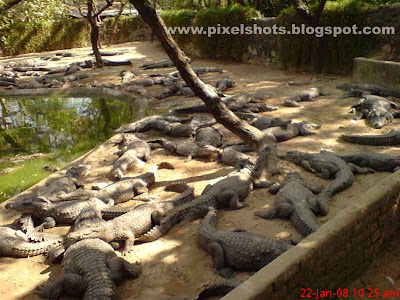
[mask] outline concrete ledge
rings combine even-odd
[[[354,80],[365,82],[367,83],[380,85],[389,88],[400,89],[400,63],[393,62],[389,61],[382,61],[370,59],[360,57],[354,59],[353,76]]]
[[[338,288],[344,289],[347,284],[360,275],[369,265],[377,254],[384,246],[385,241],[388,241],[399,226],[400,172],[396,172],[356,199],[352,204],[326,223],[316,232],[303,239],[297,246],[291,249],[266,266],[222,299],[227,300],[297,299],[301,299],[302,289],[312,289],[315,293],[317,288],[321,291],[330,291],[334,294]]]
[[[109,97],[127,101],[135,100],[145,98],[134,95],[134,94],[108,88],[93,88],[76,87],[72,88],[65,89],[55,88],[48,88],[26,89],[0,90],[0,96],[11,97],[17,97],[40,96],[54,96],[61,95],[59,96],[80,97]]]

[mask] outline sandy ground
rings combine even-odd
[[[215,66],[222,67],[226,74],[236,81],[236,87],[228,91],[229,94],[260,91],[271,96],[267,104],[279,106],[279,111],[264,113],[269,116],[290,118],[295,121],[306,120],[323,124],[315,136],[301,137],[278,144],[278,151],[296,150],[309,151],[317,151],[324,149],[345,153],[355,152],[369,147],[342,143],[337,140],[341,133],[383,133],[398,126],[399,119],[380,130],[367,127],[364,121],[352,121],[353,116],[347,113],[348,108],[358,100],[353,98],[341,100],[337,99],[343,92],[335,88],[337,84],[350,82],[351,78],[328,76],[315,83],[299,86],[287,85],[291,81],[301,82],[312,79],[310,74],[294,72],[288,72],[257,65],[252,65],[228,61],[216,61],[195,59],[192,66]],[[176,226],[164,237],[152,243],[136,245],[135,251],[126,258],[132,261],[141,261],[143,265],[143,274],[139,279],[124,282],[120,287],[120,299],[159,299],[165,297],[179,297],[192,295],[205,283],[218,277],[212,268],[211,258],[198,246],[197,239],[198,220],[188,224]],[[60,265],[52,265],[42,256],[27,259],[0,258],[0,299],[41,299],[32,293],[36,286],[49,280],[54,281],[61,272]],[[234,169],[204,159],[186,162],[184,157],[172,156],[160,148],[152,152],[152,159],[147,165],[167,160],[175,165],[176,170],[159,170],[156,183],[151,189],[150,193],[164,199],[173,195],[163,191],[163,187],[170,182],[178,179],[187,182],[199,195],[207,184],[216,182]],[[236,211],[219,211],[219,228],[241,228],[271,237],[292,236],[297,239],[301,237],[292,227],[289,221],[277,219],[273,220],[265,220],[254,217],[253,212],[272,205],[275,197],[269,194],[267,190],[255,190],[246,200],[250,207]],[[147,74],[167,72],[172,70],[139,71],[137,67],[144,63],[156,61],[167,58],[159,45],[145,42],[112,46],[109,50],[125,52],[117,58],[131,59],[134,71],[138,71],[141,77],[145,78]],[[331,199],[329,216],[318,218],[320,225],[332,218],[354,198],[390,174],[386,173],[358,175],[353,186]],[[112,139],[84,157],[81,161],[92,164],[92,173],[85,181],[87,187],[96,182],[108,181],[107,176],[115,156],[111,155],[116,149]],[[400,279],[400,271],[387,272],[398,260],[399,250],[395,256],[389,251],[382,256],[386,264],[380,264],[360,278],[360,282],[371,288],[388,288],[388,282],[383,276],[387,274]],[[283,99],[305,88],[313,86],[322,86],[329,95],[313,103],[305,103],[303,108],[287,108],[282,106]],[[93,70],[90,77],[86,82],[96,79],[106,82],[116,82],[120,80],[119,74],[123,67],[107,67],[103,70]],[[281,161],[280,166],[288,171],[299,171],[306,180],[318,184],[327,185],[329,181],[320,179],[290,163]],[[185,103],[197,103],[199,99],[175,97],[160,101],[159,107],[164,108]],[[4,209],[4,203],[0,207],[0,224],[7,224],[12,222],[17,215]],[[400,149],[391,147],[374,147],[369,150],[400,155]],[[202,77],[207,83],[213,84],[223,76],[218,74],[209,74]],[[12,200],[23,198],[38,191],[43,183],[17,196]],[[25,55],[13,59],[28,59],[56,53],[55,52]],[[74,57],[55,62],[60,65],[83,59]],[[90,53],[90,48],[70,50],[75,53],[85,54]],[[239,279],[244,280],[253,274],[250,273],[237,273]],[[55,232],[66,232],[68,227],[60,227],[50,231]],[[224,130],[227,141],[234,138],[230,132]],[[139,174],[145,170],[134,170],[126,176]],[[155,133],[141,136],[147,138],[156,136]],[[131,200],[123,205],[133,205]],[[150,93],[157,88],[148,88]],[[397,249],[394,244],[388,249]],[[277,176],[276,181],[283,180]]]

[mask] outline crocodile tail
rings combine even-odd
[[[21,257],[26,257],[39,255],[47,253],[51,249],[59,246],[64,242],[64,238],[60,238],[54,240],[41,242],[37,243],[30,243],[28,242],[20,243],[14,247],[13,246],[12,253],[10,253],[14,256]]]
[[[203,299],[214,296],[224,296],[243,283],[239,281],[234,279],[220,279],[222,280],[217,280],[210,283],[206,285],[205,286],[201,292],[199,292],[197,297],[193,297],[192,299],[195,300],[199,299]]]
[[[131,209],[115,205],[115,206],[106,207],[101,210],[102,215],[103,219],[108,220],[113,219],[131,211]]]
[[[192,188],[188,186],[186,190],[177,197],[171,200],[173,207],[176,207],[187,203],[194,199],[194,188]]]
[[[398,137],[396,134],[390,134],[390,133],[386,135],[341,135],[340,139],[347,142],[359,144],[364,145],[371,145],[375,146],[388,145],[396,145],[400,144],[400,133]]]
[[[183,192],[190,187],[184,182],[180,181],[176,181],[166,186],[165,189],[167,191],[173,192],[177,192],[181,193]]]
[[[290,219],[293,224],[298,232],[300,232],[303,236],[307,236],[312,233],[316,231],[320,227],[316,220],[316,218],[312,211],[307,207],[303,205],[295,205],[295,208],[292,214]]]

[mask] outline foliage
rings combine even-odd
[[[196,13],[195,11],[187,9],[181,9],[183,10],[169,11],[165,11],[161,13],[161,16],[164,21],[168,27],[188,27],[192,26]],[[182,35],[176,34],[175,33],[174,38],[178,43],[183,44],[192,40],[192,35],[188,34],[189,35]]]
[[[52,22],[45,21],[40,23],[31,24],[27,23],[16,23],[10,24],[6,30],[0,30],[0,36],[2,36],[0,43],[0,47],[5,55],[15,55],[23,53],[37,52],[71,48],[86,45],[87,35],[87,27],[85,20],[67,19]]]
[[[354,57],[366,55],[372,49],[375,42],[374,37],[370,35],[338,35],[336,38],[331,35],[325,35],[319,38],[312,35],[279,35],[280,51],[280,58],[283,64],[287,67],[294,67],[312,71],[314,69],[317,56],[318,45],[321,45],[320,53],[323,67],[325,72],[347,72],[351,71]],[[330,26],[351,27],[354,23],[360,28],[367,25],[367,19],[363,13],[364,4],[361,1],[353,0],[328,1],[320,20],[320,26]],[[299,27],[301,23],[293,7],[291,7],[282,11],[278,18],[278,26],[284,26],[287,30],[291,30],[292,24],[297,24]],[[317,5],[310,6],[311,11],[316,11]]]
[[[131,33],[141,29],[148,27],[148,25],[144,22],[140,16],[126,16],[122,15],[119,19],[117,25],[117,32],[115,37],[115,41],[119,43],[132,42]],[[100,35],[101,39],[108,39],[112,32],[112,25],[115,21],[115,17],[110,17],[103,20],[102,25],[100,28]]]
[[[203,30],[208,30],[209,27],[225,26],[234,27],[238,27],[242,24],[246,25],[254,17],[258,16],[258,12],[252,8],[236,6],[231,7],[203,10],[197,13],[194,23],[194,26],[203,27]],[[237,58],[246,48],[246,35],[239,34],[235,35],[216,34],[209,37],[203,34],[194,36],[195,47],[199,49],[202,54],[208,57]]]

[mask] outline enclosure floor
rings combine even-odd
[[[349,107],[358,100],[353,98],[341,100],[337,98],[343,93],[335,85],[351,81],[350,77],[329,76],[315,83],[299,86],[287,85],[291,81],[301,82],[311,79],[312,74],[282,71],[268,67],[227,61],[217,61],[201,59],[195,59],[192,65],[196,67],[205,66],[221,66],[229,77],[236,81],[236,87],[226,92],[231,95],[241,92],[264,92],[272,97],[266,102],[270,105],[279,106],[279,110],[264,115],[289,118],[295,121],[305,120],[322,123],[322,128],[313,136],[296,138],[278,145],[278,151],[296,150],[316,152],[323,149],[344,153],[350,153],[365,149],[400,155],[400,149],[392,147],[369,147],[341,143],[337,139],[342,133],[383,133],[398,127],[400,121],[396,120],[384,128],[377,130],[367,127],[364,121],[352,121],[353,115],[347,113]],[[152,243],[137,245],[127,259],[133,261],[141,261],[143,265],[143,275],[136,280],[126,281],[120,286],[120,299],[138,299],[142,300],[189,296],[193,294],[205,283],[218,277],[213,270],[210,257],[198,246],[197,237],[198,220],[188,224],[176,226],[164,237]],[[49,280],[54,281],[61,272],[61,265],[51,265],[41,256],[26,259],[0,258],[0,298],[9,300],[20,299],[41,299],[32,293],[36,286]],[[167,199],[174,194],[163,192],[163,187],[173,180],[184,179],[199,195],[207,184],[215,182],[233,170],[212,161],[196,160],[185,162],[185,158],[173,156],[160,149],[152,151],[152,159],[147,165],[167,160],[175,165],[176,170],[159,170],[156,184],[151,188],[150,195],[160,195],[160,199]],[[246,200],[250,207],[236,211],[219,211],[219,228],[241,228],[271,237],[282,237],[291,235],[295,238],[301,238],[286,219],[265,220],[254,217],[253,212],[273,205],[275,197],[269,194],[267,190],[255,190]],[[131,59],[133,67],[143,78],[147,74],[169,72],[173,70],[138,71],[138,65],[167,58],[159,44],[146,42],[138,42],[113,46],[102,50],[124,51],[123,58]],[[336,215],[353,200],[381,179],[385,178],[390,173],[378,173],[357,176],[352,187],[334,197],[330,203],[330,211],[327,217],[317,217],[320,225]],[[104,144],[85,158],[83,162],[92,164],[92,173],[85,181],[87,187],[96,182],[108,181],[107,174],[115,158],[112,154],[117,148],[111,141]],[[304,109],[282,107],[283,100],[297,91],[313,86],[321,86],[329,95],[314,102],[304,102]],[[107,82],[120,82],[119,74],[124,67],[107,67],[102,70],[91,70],[91,77],[81,82],[97,80]],[[298,171],[310,182],[325,185],[330,181],[320,179],[285,161],[280,161],[279,165],[287,171]],[[160,102],[158,106],[167,108],[173,105],[200,103],[199,99],[175,97]],[[17,215],[5,210],[4,203],[0,205],[0,224],[10,224]],[[213,85],[223,75],[212,73],[202,77],[204,81]],[[387,281],[370,279],[372,288],[387,288]],[[387,253],[387,265],[395,266],[399,263],[398,256]],[[34,58],[55,52],[23,55],[9,60]],[[40,185],[15,198],[23,198],[38,191]],[[75,53],[86,54],[90,52],[89,48],[67,50]],[[370,274],[377,276],[387,275],[385,270],[378,269]],[[237,273],[239,279],[245,280],[253,273]],[[66,64],[83,57],[76,57],[56,62]],[[58,227],[50,232],[66,232],[68,227]],[[225,130],[227,141],[235,138],[232,134]],[[145,170],[134,170],[126,176],[139,174]],[[400,272],[390,273],[396,280]],[[157,135],[153,134],[139,135],[146,138]],[[276,181],[282,181],[282,177],[272,178]],[[123,204],[127,206],[132,205],[132,201]],[[158,88],[147,89],[150,92]],[[389,249],[396,249],[395,245]]]

